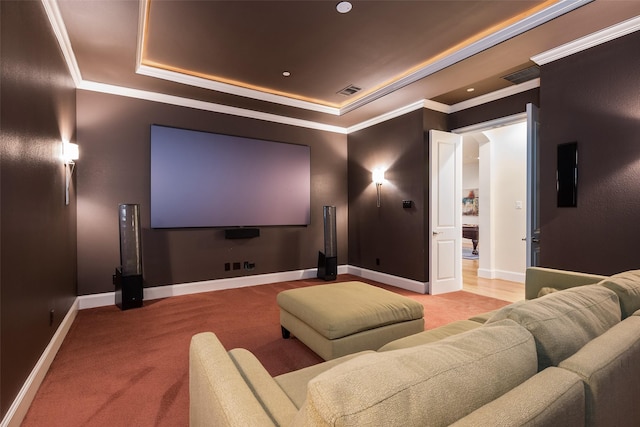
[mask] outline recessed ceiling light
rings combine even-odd
[[[472,92],[476,89],[472,87],[469,88],[465,91],[470,92]]]
[[[336,6],[337,11],[342,14],[347,13],[352,10],[352,5],[350,2],[346,1],[340,1]]]
[[[285,77],[287,77],[291,76],[291,73],[289,71],[285,71],[281,74]]]

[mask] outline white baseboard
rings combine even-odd
[[[452,282],[448,283],[440,283],[436,286],[432,285],[429,292],[430,295],[439,295],[447,293],[455,292],[463,290],[462,281],[461,277],[458,285]]]
[[[421,282],[392,275],[354,266],[347,266],[347,273],[372,280],[418,293],[425,294],[429,292],[429,283]]]
[[[220,290],[238,288],[287,281],[314,278],[317,274],[317,268],[309,269],[232,278],[211,280],[144,288],[144,299],[149,300]],[[428,293],[428,283],[424,283],[387,274],[348,265],[340,265],[338,269],[338,274],[351,274],[422,294]],[[115,292],[78,296],[80,310],[85,309],[111,305],[115,305]]]
[[[0,427],[18,427],[22,422],[46,374],[69,330],[78,312],[78,297],[74,302],[61,323],[33,369],[1,422]]]
[[[477,276],[481,278],[492,279],[496,279],[494,270],[488,269],[483,269],[479,268],[477,271]]]
[[[514,272],[501,270],[479,269],[478,268],[477,273],[478,277],[490,279],[498,279],[520,283],[525,283],[525,273]]]
[[[174,296],[193,294],[212,291],[245,287],[279,282],[314,278],[317,274],[317,269],[308,269],[258,275],[245,276],[233,278],[220,279],[186,283],[144,288],[144,300],[150,300],[159,299]],[[115,304],[115,291],[105,293],[79,296],[79,309],[85,309],[113,305]],[[347,266],[338,266],[338,274],[343,274],[347,273]]]

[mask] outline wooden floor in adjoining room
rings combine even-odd
[[[472,260],[462,259],[463,277],[463,290],[471,293],[494,298],[506,301],[514,302],[524,300],[525,288],[523,283],[512,282],[498,279],[487,279],[478,277],[477,273],[479,262],[478,260]]]

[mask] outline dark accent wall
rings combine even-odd
[[[64,168],[60,159],[62,139],[75,140],[75,88],[67,67],[40,2],[4,2],[0,3],[1,48],[0,109],[0,306],[0,408],[3,417],[73,303],[76,293],[76,208],[73,185],[71,191],[71,205],[64,206]],[[53,310],[53,321],[50,325],[50,311]]]
[[[540,259],[543,266],[607,274],[640,267],[638,244],[640,240],[640,226],[638,221],[640,209],[640,81],[638,73],[640,66],[640,31],[543,66],[541,72],[541,83],[540,206],[541,232]],[[578,181],[577,208],[558,208],[556,204],[556,151],[559,143],[578,142]]]
[[[119,263],[119,239],[117,223],[117,208],[119,203],[139,203],[141,207],[141,220],[143,239],[143,267],[146,287],[315,268],[319,249],[323,250],[323,229],[322,206],[334,204],[337,208],[338,263],[345,264],[347,260],[347,158],[346,135],[280,124],[118,96],[78,90],[77,98],[78,112],[77,116],[78,138],[83,157],[78,164],[78,295],[114,291],[111,277]],[[173,229],[150,229],[150,127],[151,123],[282,142],[310,145],[311,150],[311,224],[306,227],[260,227],[260,238],[225,240],[223,228]],[[253,270],[224,270],[224,264],[245,261],[256,264]],[[173,173],[180,174],[182,170],[176,169]]]
[[[428,226],[428,190],[428,135],[424,130],[433,129],[446,129],[446,118],[444,114],[421,109],[348,135],[349,189],[349,264],[367,269],[422,282],[428,281],[428,263],[426,258],[425,231]],[[377,167],[386,168],[384,184],[381,189],[381,207],[376,206],[376,187],[372,181],[372,170]],[[403,209],[402,200],[412,200],[413,208]]]
[[[503,98],[484,104],[449,114],[447,120],[449,129],[453,130],[476,124],[498,119],[520,113],[525,112],[527,103],[531,103],[537,106],[540,106],[539,94],[541,89],[535,88],[530,90]]]

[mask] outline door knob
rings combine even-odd
[[[435,231],[432,232],[433,236],[436,236],[442,233]]]

